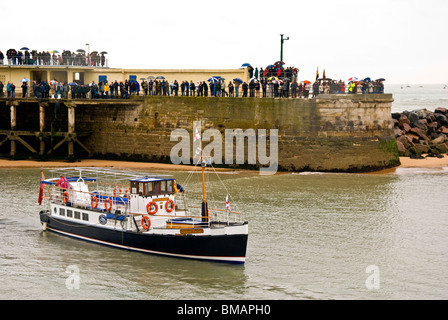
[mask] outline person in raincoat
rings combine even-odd
[[[107,99],[109,96],[110,87],[107,81],[104,85],[104,94]]]

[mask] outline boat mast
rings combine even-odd
[[[200,140],[201,156],[201,160],[202,180],[202,191],[203,195],[202,210],[202,222],[208,222],[208,210],[206,198],[205,183],[205,164],[203,160],[203,151],[202,138]]]

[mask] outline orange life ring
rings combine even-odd
[[[149,230],[149,229],[151,225],[151,221],[149,217],[147,216],[143,216],[141,220],[141,225],[143,229],[148,230]]]
[[[69,199],[69,195],[67,191],[66,191],[64,192],[63,193],[63,201],[66,205]]]
[[[147,211],[147,212],[149,215],[153,215],[157,213],[158,209],[158,204],[153,201],[152,201],[148,203],[146,207]],[[154,205],[154,210],[151,210],[151,205]]]
[[[116,198],[117,196],[116,191],[118,188],[119,194],[120,196],[121,192],[121,188],[117,185],[114,189],[113,193]]]
[[[91,205],[93,209],[96,209],[98,207],[98,203],[99,201],[97,197],[98,196],[92,196],[91,199]]]
[[[106,198],[104,202],[105,208],[108,211],[110,211],[112,207],[112,202],[110,198]]]
[[[170,199],[170,200],[167,201],[165,205],[165,208],[167,212],[172,212],[174,210],[175,206],[175,205],[174,201]]]

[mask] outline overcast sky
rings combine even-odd
[[[108,51],[109,67],[118,68],[161,69],[229,69],[238,68],[244,63],[249,63],[254,67],[264,67],[280,60],[280,33],[290,38],[285,41],[283,59],[286,65],[299,68],[299,80],[314,80],[317,67],[321,75],[324,69],[328,78],[345,80],[353,76],[360,78],[369,77],[375,78],[384,77],[389,84],[420,83],[448,83],[448,43],[447,30],[448,0],[381,0],[359,1],[333,0],[305,1],[299,0],[265,1],[231,0],[219,1],[207,0],[129,1],[119,0],[95,1],[91,0],[55,1],[34,1],[28,0],[10,1],[0,0],[0,35],[0,49],[4,53],[10,48],[19,49],[24,46],[38,50],[88,50],[86,43],[90,44],[90,51]]]

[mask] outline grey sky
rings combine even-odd
[[[237,68],[247,62],[258,68],[271,64],[280,59],[280,33],[291,38],[284,43],[284,60],[287,66],[300,68],[299,80],[314,80],[317,66],[321,75],[324,68],[327,77],[345,80],[353,76],[378,78],[383,77],[390,83],[448,83],[448,46],[445,21],[448,10],[448,0],[390,0],[358,1],[334,0],[305,1],[299,0],[267,1],[228,0],[224,1],[181,1],[177,0],[163,1],[89,1],[83,0],[51,2],[41,2],[22,0],[15,2],[0,0],[0,10],[2,17],[0,24],[2,32],[0,48],[3,52],[10,48],[20,49],[23,45],[37,50],[68,50],[87,49],[86,43],[90,43],[90,50],[108,51],[109,66],[120,68],[177,69],[197,68],[202,69]]]

